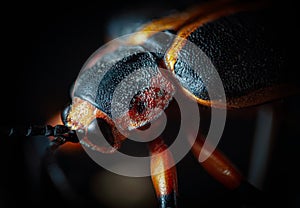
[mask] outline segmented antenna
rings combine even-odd
[[[50,146],[56,147],[61,145],[65,143],[66,142],[78,143],[79,141],[75,131],[64,125],[57,125],[53,127],[54,126],[48,125],[28,125],[28,126],[6,127],[0,127],[1,131],[0,132],[6,136],[13,137],[26,136],[44,136],[49,137],[53,136],[54,138],[51,142]]]

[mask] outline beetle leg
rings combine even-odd
[[[262,198],[262,193],[257,188],[250,184],[238,169],[221,151],[216,148],[211,154],[205,161],[201,162],[198,160],[202,166],[211,176],[222,184],[227,188],[236,192],[245,203],[254,203],[261,202]],[[192,146],[192,152],[194,156],[198,159],[200,154],[210,154],[207,150],[203,149],[204,141],[204,137],[199,135]]]
[[[220,150],[216,149],[215,149],[209,157],[204,161],[200,163],[203,167],[210,175],[223,184],[227,188],[232,190],[236,188],[240,185],[243,178],[243,177],[239,170],[232,163]],[[203,138],[199,137],[198,137],[192,147],[192,151],[193,155],[198,159],[201,151],[205,151],[206,150],[202,148],[204,144],[204,142]],[[206,154],[206,152],[202,152],[202,153]]]
[[[149,149],[151,156],[151,177],[152,181],[156,194],[158,200],[159,208],[177,208],[177,196],[178,192],[177,185],[177,176],[176,167],[173,165],[170,169],[170,164],[174,164],[172,153],[167,149],[167,145],[163,142],[162,138],[158,138],[153,141],[149,143]]]

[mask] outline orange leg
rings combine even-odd
[[[206,171],[213,177],[220,182],[227,188],[232,190],[238,187],[241,183],[243,179],[243,177],[239,170],[236,168],[226,156],[217,149],[215,149],[208,159],[200,163]],[[205,141],[201,138],[197,138],[193,146],[192,147],[192,152],[195,157],[198,158],[203,146],[204,142]]]
[[[177,174],[175,165],[168,169],[173,162],[173,157],[171,153],[167,150],[167,146],[161,138],[157,138],[157,139],[149,143],[149,148],[151,156],[151,177],[152,181],[156,194],[158,200],[159,208],[177,208],[177,196],[178,192],[177,185]],[[160,153],[163,154],[156,155]]]
[[[240,200],[241,200],[245,203],[254,203],[261,202],[261,195],[260,191],[250,184],[242,174],[228,158],[219,150],[215,149],[208,159],[202,162],[198,160],[204,169],[214,178],[230,190],[234,190],[238,195]],[[203,149],[204,141],[203,136],[199,136],[196,140],[192,147],[192,152],[194,156],[198,159],[201,151],[206,151]],[[203,153],[206,154],[206,152]]]

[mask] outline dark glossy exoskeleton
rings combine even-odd
[[[285,76],[285,57],[281,47],[279,47],[273,34],[275,28],[272,22],[272,10],[269,10],[268,4],[261,2],[212,1],[195,6],[189,10],[151,21],[139,28],[137,33],[128,37],[126,46],[118,45],[97,52],[87,63],[78,77],[72,92],[73,98],[72,103],[64,113],[63,118],[64,124],[74,130],[82,131],[84,138],[81,143],[97,151],[112,153],[121,146],[122,141],[126,140],[126,135],[121,134],[116,127],[117,124],[127,131],[142,127],[159,117],[161,112],[157,110],[157,115],[149,115],[148,109],[156,107],[162,110],[167,109],[175,93],[184,93],[187,99],[194,99],[201,105],[210,107],[214,104],[218,107],[218,100],[210,99],[202,78],[209,79],[207,76],[199,77],[191,67],[180,56],[186,49],[186,40],[194,44],[206,54],[214,65],[222,81],[226,96],[226,105],[219,105],[220,109],[226,107],[230,109],[250,107],[273,101],[299,92],[299,88]],[[223,154],[216,149],[211,156],[201,164],[215,178],[230,189],[237,189],[246,183],[242,175]],[[176,207],[177,189],[176,168],[171,168],[158,175],[152,175],[152,181],[158,197],[160,207]],[[122,106],[114,112],[111,107],[113,102],[115,92],[120,83],[126,79],[127,86],[119,91],[119,99],[131,99],[129,109],[124,111]],[[150,85],[145,85],[132,97],[122,97],[137,80],[142,80]],[[111,146],[101,146],[93,137],[93,131],[99,126]],[[150,143],[150,152],[155,153],[168,148],[162,141]],[[201,137],[191,149],[197,158],[203,145]],[[164,41],[168,44],[168,48],[162,53],[154,50],[160,51],[161,39],[157,38],[159,33],[164,33]],[[152,161],[151,168],[168,163],[171,158],[162,158],[162,162]],[[133,122],[128,123],[124,115],[129,115]],[[161,69],[170,72],[172,76],[166,76]],[[139,74],[132,79],[129,75],[135,73]],[[112,120],[113,114],[117,115],[117,120]],[[197,54],[191,54],[195,56],[190,59],[197,59]],[[151,47],[154,51],[149,51],[147,47]],[[163,85],[165,90],[158,88]],[[158,143],[162,145],[157,149]],[[155,82],[157,87],[152,87]]]

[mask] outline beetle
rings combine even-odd
[[[136,31],[144,33],[142,37],[136,34],[129,37],[129,43],[126,50],[133,49],[141,44],[159,44],[154,36],[160,32],[177,35],[172,41],[165,54],[152,53],[145,51],[128,55],[110,65],[105,65],[107,72],[102,68],[101,63],[108,58],[125,53],[123,48],[117,46],[113,49],[96,54],[86,65],[75,85],[73,92],[73,99],[71,105],[66,108],[62,115],[62,120],[70,129],[82,131],[85,136],[81,143],[88,147],[101,152],[112,153],[119,148],[126,137],[119,132],[115,125],[121,125],[128,130],[140,128],[145,126],[157,118],[144,116],[152,104],[163,110],[167,109],[171,101],[174,91],[181,91],[190,99],[194,99],[201,105],[211,107],[212,104],[217,104],[217,100],[210,100],[201,78],[187,65],[178,54],[184,49],[187,40],[192,42],[203,51],[212,61],[222,80],[226,96],[226,108],[231,109],[245,108],[270,102],[299,92],[299,88],[287,81],[283,75],[284,65],[280,51],[268,36],[271,29],[266,18],[268,11],[262,2],[215,1],[201,4],[187,12],[180,13],[154,20],[142,26]],[[113,100],[113,94],[119,84],[131,73],[138,70],[142,65],[152,69],[158,66],[172,73],[173,77],[160,76],[159,84],[169,86],[168,92],[147,86],[132,98],[127,112],[120,112],[124,114],[129,114],[134,123],[129,123],[120,117],[117,124],[113,121],[111,105]],[[215,150],[209,158],[201,164],[214,178],[230,189],[237,189],[248,184],[240,172],[219,150]],[[176,207],[177,195],[177,181],[175,168],[166,169],[162,173],[151,175],[154,188],[155,188],[160,207]],[[101,147],[89,139],[99,126],[111,146],[109,147]],[[156,154],[168,148],[161,137],[149,144],[150,154]],[[172,159],[172,155],[168,154],[165,158],[153,159],[151,163],[151,171],[155,170],[159,166],[166,166]],[[204,141],[199,135],[191,150],[198,157]],[[149,70],[145,70],[143,79],[149,79]],[[177,81],[179,88],[172,86]],[[157,32],[146,33],[153,30]]]
[[[92,61],[86,67],[73,91],[73,97],[72,104],[66,108],[62,115],[62,119],[67,127],[78,132],[82,131],[85,135],[83,144],[89,147],[102,152],[111,152],[120,147],[126,137],[119,132],[112,119],[110,105],[112,101],[112,94],[120,82],[130,73],[136,70],[142,65],[153,67],[159,66],[171,72],[174,76],[162,81],[169,83],[179,83],[180,88],[176,88],[187,96],[187,98],[196,100],[199,104],[209,107],[217,102],[208,98],[206,88],[199,86],[202,81],[176,54],[183,50],[185,43],[181,40],[186,39],[195,44],[208,55],[214,64],[223,82],[227,100],[226,107],[232,109],[250,107],[272,101],[299,92],[299,89],[291,85],[282,74],[283,67],[280,54],[277,54],[278,50],[266,37],[264,26],[269,26],[264,21],[264,12],[260,12],[260,4],[228,1],[217,1],[203,4],[185,13],[181,13],[152,21],[138,30],[144,32],[149,30],[171,34],[175,34],[181,38],[173,40],[171,45],[165,54],[155,54],[147,52],[132,54],[111,66],[100,83],[91,79],[99,76],[99,65]],[[121,112],[132,115],[136,123],[131,124],[130,129],[141,128],[153,120],[143,116],[151,104],[160,105],[160,109],[167,110],[171,101],[172,94],[168,94],[155,88],[146,88],[132,100],[129,112]],[[220,182],[230,189],[236,189],[246,183],[242,175],[221,152],[215,150],[211,156],[202,164],[205,169]],[[176,207],[177,189],[176,168],[171,168],[158,175],[152,175],[153,184],[156,191],[160,207]],[[100,127],[113,148],[101,147],[90,141],[89,137],[98,126]],[[168,148],[161,139],[150,144],[150,151],[154,154]],[[204,142],[200,137],[191,149],[197,158]],[[129,48],[141,44],[141,37],[131,36]],[[151,44],[157,44],[151,40],[152,36],[142,37],[142,42],[149,40]],[[118,49],[106,52],[113,55],[123,51]],[[164,165],[173,158],[162,158],[162,164]],[[158,161],[152,161],[153,169],[158,165]],[[171,85],[169,91],[175,93]],[[151,98],[152,102],[144,102]],[[97,59],[105,55],[101,54]],[[160,145],[158,149],[156,144]]]

